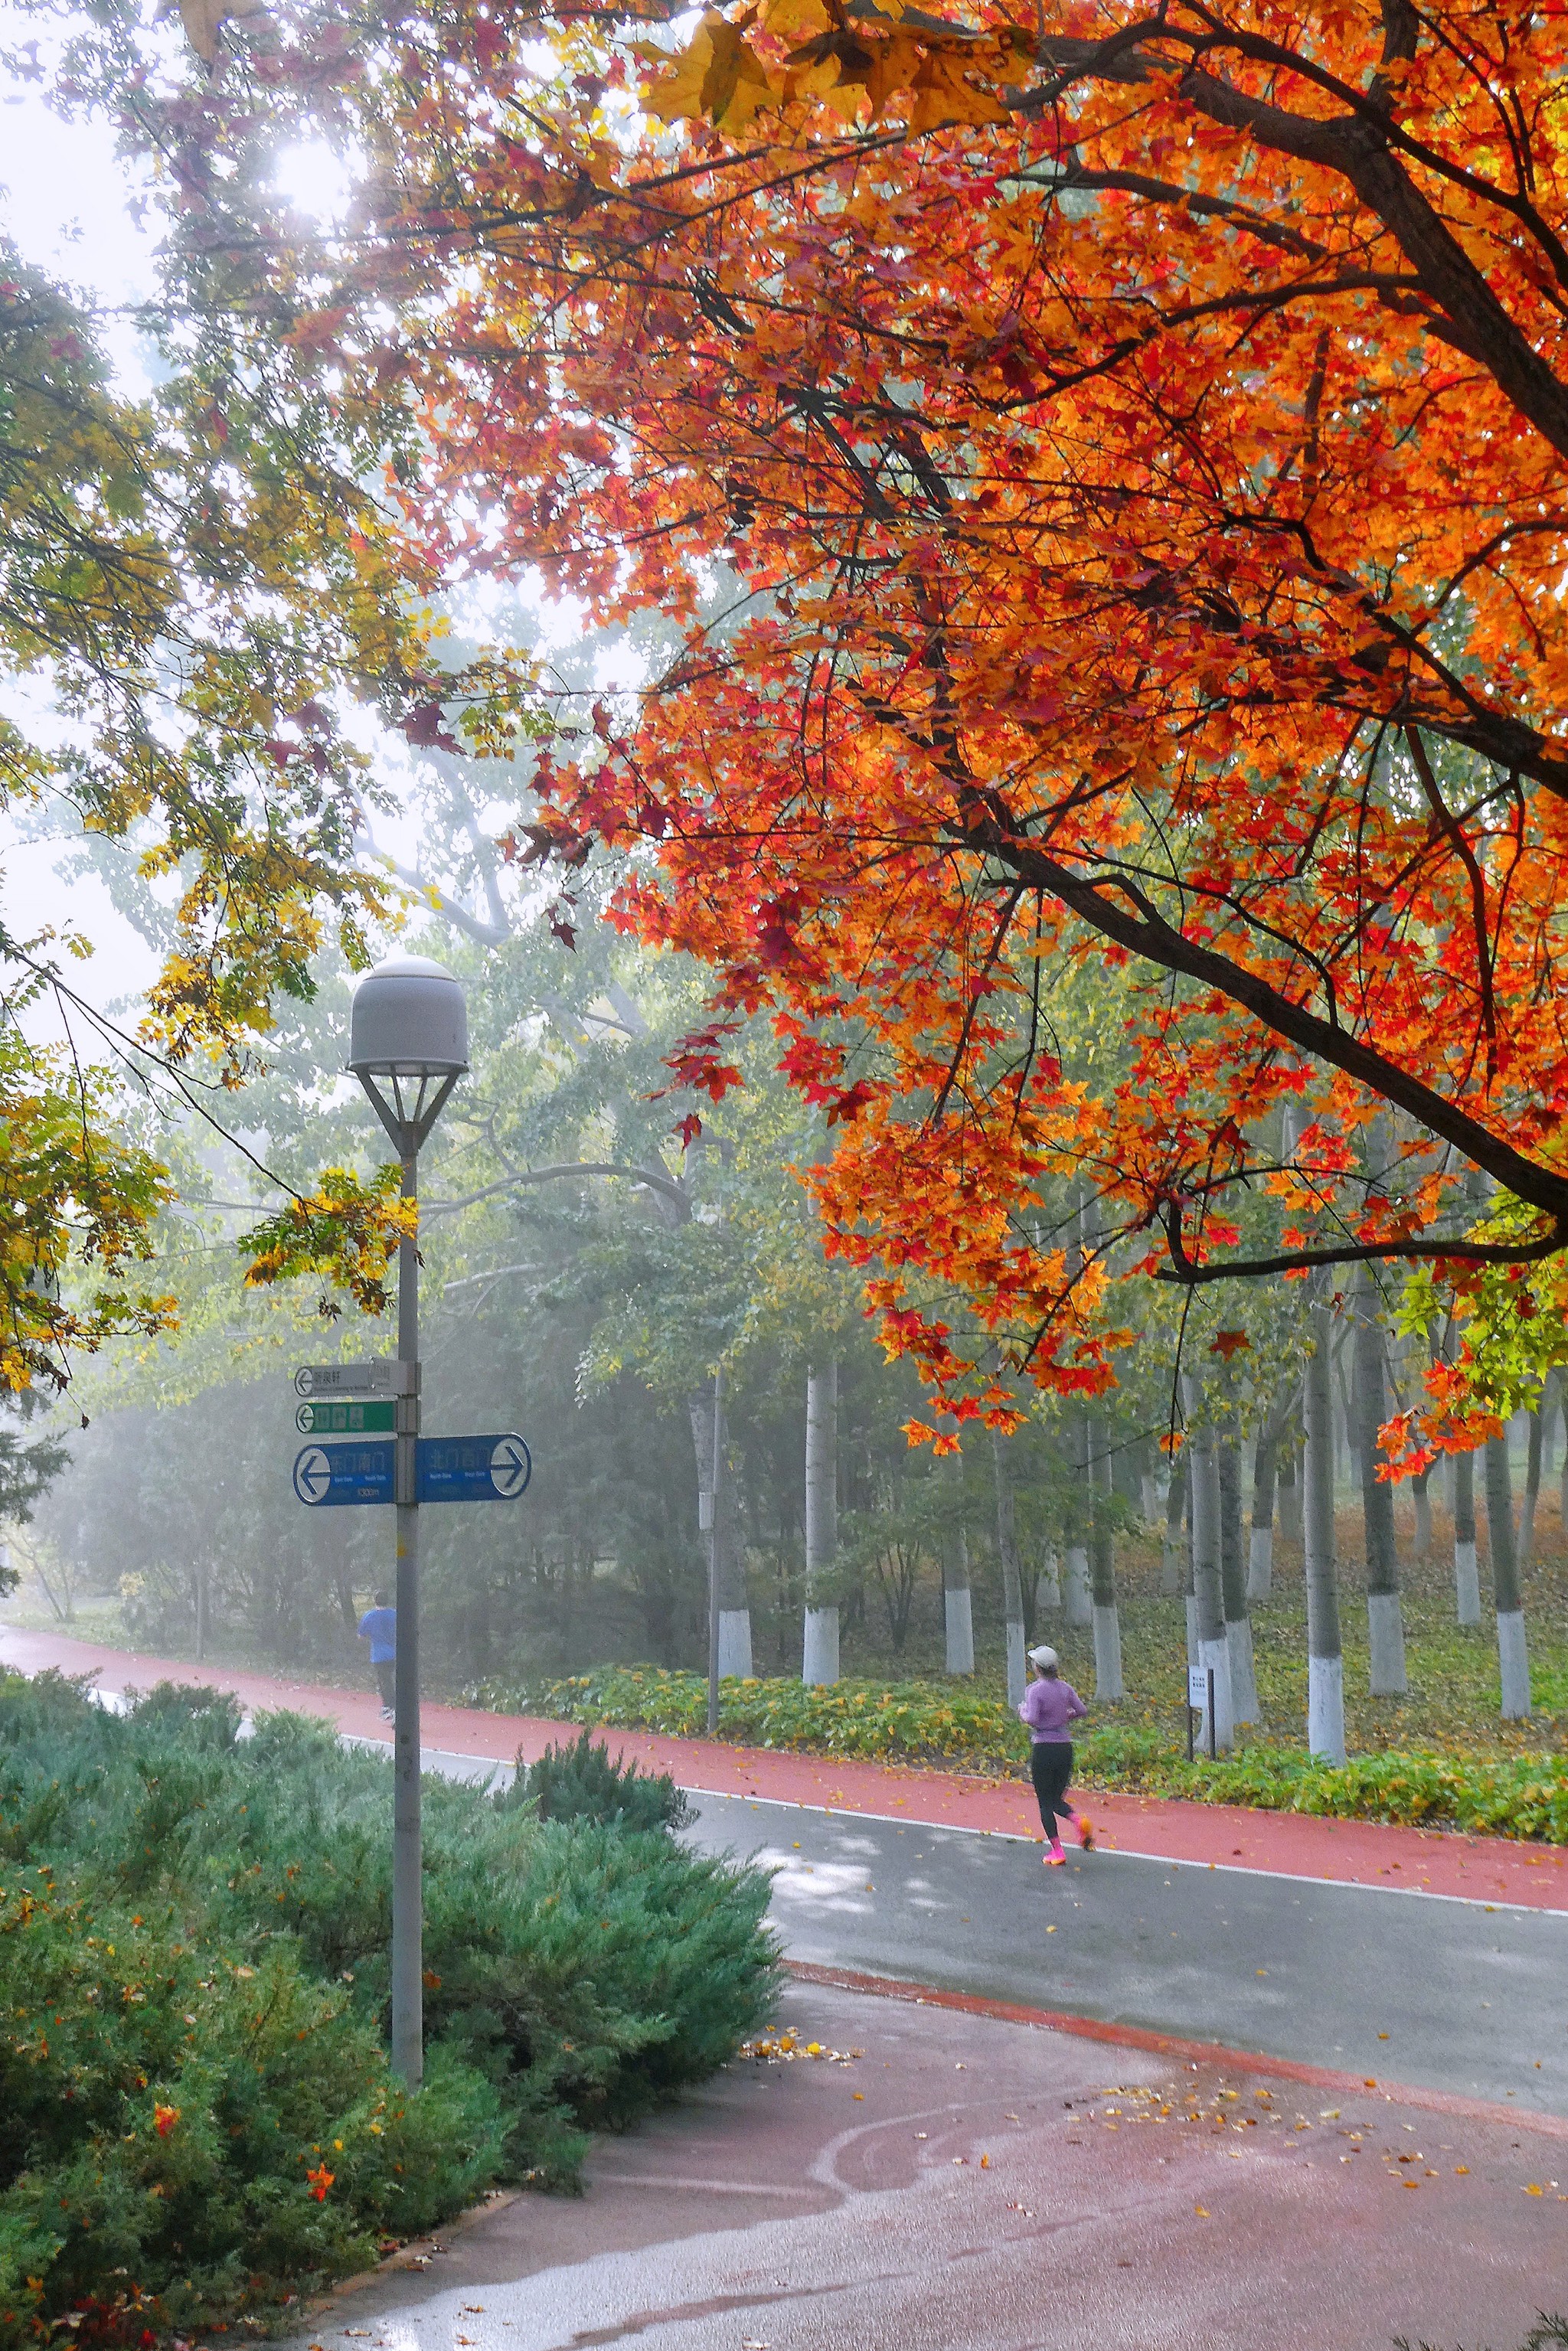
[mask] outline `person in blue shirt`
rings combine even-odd
[[[363,1614],[358,1627],[359,1637],[369,1641],[371,1660],[381,1693],[382,1719],[393,1719],[395,1689],[396,1609],[389,1603],[387,1593],[378,1590],[373,1596],[373,1605]]]

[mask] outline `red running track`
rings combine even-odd
[[[1092,1802],[1098,1840],[1106,1848],[1169,1860],[1568,1912],[1568,1852],[1511,1840],[1125,1794],[1096,1793]],[[1038,1815],[1024,1783],[905,1766],[823,1758],[616,1729],[605,1733],[612,1746],[690,1789],[988,1833],[1039,1837]],[[163,1678],[232,1690],[252,1709],[287,1708],[331,1720],[344,1733],[383,1741],[389,1735],[375,1698],[367,1693],[111,1649],[56,1634],[0,1626],[0,1663],[31,1674],[51,1667],[69,1674],[90,1674],[107,1692],[147,1687]],[[533,1759],[568,1730],[553,1721],[426,1703],[423,1717],[424,1744],[442,1752],[506,1762]]]

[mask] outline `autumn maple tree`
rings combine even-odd
[[[595,840],[647,845],[621,919],[714,967],[715,1017],[678,1074],[721,1093],[727,1019],[768,1008],[789,1075],[834,1121],[840,1144],[816,1187],[840,1249],[876,1268],[889,1335],[949,1383],[983,1359],[905,1290],[911,1270],[949,1285],[1010,1360],[1059,1384],[1099,1378],[1106,1270],[1139,1266],[1188,1280],[1371,1257],[1429,1260],[1502,1322],[1560,1333],[1568,1207],[1559,929],[1568,816],[1563,462],[1568,455],[1567,19],[1538,8],[1062,0],[1031,12],[971,0],[936,15],[885,0],[768,0],[664,32],[662,8],[472,0],[392,10],[319,0],[232,24],[191,76],[134,78],[135,26],[104,34],[131,134],[164,161],[183,212],[183,297],[232,347],[383,419],[410,547],[449,582],[530,569],[605,623],[654,606],[683,631],[679,654],[638,694],[563,722],[519,855],[570,868]],[[1100,1085],[1065,1080],[1051,1030],[1052,974],[1082,956],[1127,967],[1127,1049]],[[358,208],[340,229],[306,231],[269,192],[267,156],[306,120],[358,159]],[[1249,1185],[1279,1194],[1285,1245],[1239,1256],[1234,1203]],[[1082,1172],[1098,1197],[1095,1249],[1066,1248],[1066,1185]],[[1455,1196],[1472,1168],[1498,1190],[1490,1225]]]

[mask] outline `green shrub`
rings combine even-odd
[[[649,1774],[618,1758],[612,1761],[606,1746],[585,1729],[574,1746],[549,1747],[531,1766],[518,1754],[513,1786],[502,1801],[508,1804],[531,1803],[540,1820],[581,1821],[643,1831],[674,1830],[687,1825],[695,1816],[687,1798],[668,1775]]]
[[[284,2297],[371,2260],[379,2239],[430,2228],[500,2178],[571,2184],[591,2126],[621,2124],[718,2064],[771,2012],[777,1973],[760,1874],[690,1855],[662,1830],[537,1819],[531,1808],[438,1781],[425,1793],[427,2079],[412,2096],[389,2074],[384,2053],[391,1879],[391,1771],[383,1758],[340,1750],[327,1727],[275,1714],[240,1742],[236,1708],[212,1694],[153,1691],[120,1719],[49,1678],[0,1681],[0,2348],[19,2351],[69,2314],[78,2336],[112,2342],[275,2311]]]
[[[1005,1700],[961,1683],[841,1681],[830,1687],[809,1687],[793,1677],[727,1679],[720,1686],[719,1734],[759,1746],[890,1760],[953,1761],[1011,1769],[1023,1752],[1024,1732]],[[701,1735],[706,1728],[706,1682],[702,1676],[650,1666],[598,1667],[587,1675],[538,1685],[479,1684],[469,1695],[478,1704],[605,1727],[642,1727],[684,1736]]]
[[[1426,1825],[1568,1844],[1568,1757],[1549,1753],[1486,1759],[1425,1751],[1375,1753],[1336,1767],[1315,1761],[1301,1749],[1250,1744],[1216,1761],[1187,1762],[1170,1735],[1092,1713],[1080,1736],[1079,1773],[1082,1785],[1340,1817]],[[845,1681],[822,1689],[783,1678],[725,1680],[720,1692],[720,1735],[757,1746],[893,1761],[936,1762],[998,1775],[1022,1776],[1027,1758],[1026,1733],[1001,1698],[948,1683]],[[594,1726],[639,1727],[674,1735],[698,1735],[706,1726],[706,1683],[699,1676],[648,1667],[599,1668],[587,1675],[529,1687],[481,1684],[468,1695],[477,1703]]]

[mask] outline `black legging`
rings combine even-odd
[[[1042,1824],[1049,1838],[1057,1838],[1056,1816],[1075,1817],[1074,1809],[1066,1800],[1066,1791],[1072,1776],[1073,1746],[1071,1741],[1035,1741],[1031,1746],[1031,1778],[1040,1806]]]

